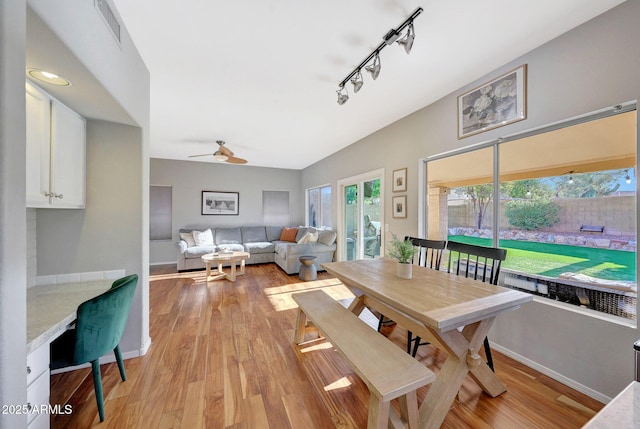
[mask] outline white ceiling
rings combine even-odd
[[[214,152],[215,140],[223,139],[236,156],[248,159],[247,165],[295,169],[302,169],[401,118],[431,103],[561,34],[619,4],[623,0],[433,0],[429,2],[402,0],[329,0],[310,2],[295,0],[246,1],[162,0],[112,0],[151,74],[151,157],[188,160],[188,155]],[[374,82],[366,72],[365,85],[356,95],[348,83],[350,99],[340,107],[336,102],[337,85],[382,41],[383,35],[403,22],[418,6],[425,10],[415,21],[416,39],[410,56],[398,45],[386,47],[380,55],[382,66],[379,78]],[[217,162],[207,157],[196,159],[201,162]]]

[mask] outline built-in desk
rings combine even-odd
[[[609,429],[640,428],[640,382],[634,381],[619,394],[592,418],[582,429]]]
[[[76,311],[79,304],[100,294],[110,288],[114,279],[106,280],[79,282],[38,286],[27,288],[27,355],[42,345],[51,341],[61,334],[76,317]]]
[[[49,417],[46,412],[42,413],[36,412],[41,407],[49,404],[50,381],[49,376],[49,363],[50,359],[49,344],[66,330],[69,324],[76,320],[76,311],[79,304],[100,294],[111,287],[113,279],[108,280],[88,281],[37,286],[27,288],[27,398],[29,410],[28,419],[28,429],[49,428]]]

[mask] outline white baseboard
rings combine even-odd
[[[177,265],[177,261],[175,260],[173,261],[161,262],[157,262],[149,263],[150,266],[162,265],[166,265],[175,264]]]
[[[582,384],[561,374],[525,357],[499,345],[491,342],[491,348],[537,371],[588,396],[603,403],[608,403],[613,399]]]

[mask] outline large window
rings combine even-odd
[[[428,237],[489,246],[498,246],[508,250],[500,278],[501,285],[525,291],[544,298],[629,320],[635,320],[637,307],[636,290],[636,113],[634,105],[629,111],[598,115],[588,120],[581,118],[565,125],[493,142],[452,155],[435,157],[426,160],[427,206]]]
[[[327,185],[322,187],[311,188],[307,190],[307,225],[315,227],[332,227],[331,196],[331,186]]]

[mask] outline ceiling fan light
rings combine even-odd
[[[343,105],[349,98],[346,88],[342,87],[340,89],[336,91],[338,95],[337,103],[340,105]],[[344,91],[344,92],[341,91],[345,90]]]
[[[356,93],[360,90],[363,85],[363,81],[362,76],[360,71],[358,71],[358,72],[351,80],[352,85],[353,83],[354,89],[353,87],[354,93]]]
[[[214,159],[218,161],[226,161],[228,160],[228,156],[222,153],[221,150],[217,150],[213,155]]]
[[[408,30],[404,38],[401,39],[396,42],[404,47],[405,51],[408,55],[409,54],[412,48],[415,38],[415,32],[413,26],[413,24],[409,24]]]
[[[371,73],[373,79],[376,80],[380,73],[381,67],[381,62],[378,54],[376,54],[373,64],[369,65],[365,67],[365,70]]]

